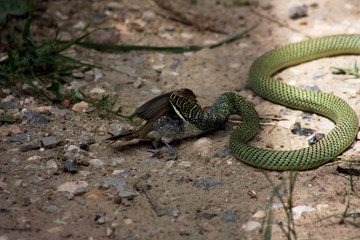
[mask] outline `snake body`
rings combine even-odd
[[[353,54],[360,54],[360,35],[332,35],[287,45],[267,52],[254,61],[249,72],[249,81],[254,92],[262,97],[285,106],[319,114],[328,117],[336,123],[334,129],[322,139],[314,145],[297,150],[283,151],[256,148],[246,143],[256,134],[259,124],[259,117],[252,105],[245,99],[234,93],[226,92],[212,105],[210,113],[204,112],[198,104],[177,96],[170,95],[170,101],[178,115],[182,117],[190,134],[196,135],[223,126],[232,114],[240,115],[244,122],[230,136],[230,146],[235,157],[248,164],[258,168],[272,170],[302,170],[314,168],[332,160],[350,146],[354,140],[359,128],[359,123],[357,114],[345,101],[338,97],[327,93],[317,92],[301,89],[276,80],[270,76],[282,69],[312,60],[336,55]]]

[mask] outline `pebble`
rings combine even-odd
[[[86,188],[88,185],[89,184],[85,181],[77,181],[75,182],[66,182],[62,184],[57,187],[57,191],[65,191],[71,193],[73,193],[80,187]]]
[[[119,158],[111,158],[112,164],[112,166],[115,166],[121,164],[125,161],[125,158],[121,157]]]
[[[18,103],[10,101],[6,101],[4,102],[0,102],[0,107],[1,109],[5,109],[18,108]]]
[[[147,173],[139,178],[142,180],[146,180],[150,178],[151,176],[151,174]]]
[[[303,205],[298,205],[300,206],[296,206],[292,208],[292,210],[294,214],[294,219],[296,220],[300,218],[303,212],[311,212],[315,210],[315,208],[310,207]]]
[[[321,133],[318,133],[318,134],[311,136],[308,138],[308,143],[310,146],[315,144],[321,140],[321,139],[325,137],[325,134]]]
[[[146,21],[146,22],[150,22],[154,20],[155,18],[155,13],[151,11],[144,11],[142,17],[142,19]]]
[[[110,185],[113,185],[119,193],[119,196],[124,197],[131,197],[136,196],[136,194],[131,192],[126,191],[125,189],[126,185],[126,181],[123,179],[115,177],[112,177],[105,179],[104,182]]]
[[[252,231],[260,227],[261,227],[261,223],[256,221],[251,220],[249,221],[243,225],[242,224],[242,229],[245,231]]]
[[[11,125],[4,125],[0,127],[0,136],[9,136],[19,133],[21,130],[19,126],[17,125],[13,124]]]
[[[96,215],[94,220],[95,220],[96,223],[101,225],[102,224],[106,223],[105,222],[105,218],[99,215]]]
[[[84,198],[88,201],[93,204],[95,204],[102,201],[106,200],[106,199],[105,195],[100,192],[88,192],[84,194]]]
[[[19,148],[20,151],[22,152],[26,152],[31,150],[40,148],[41,146],[41,141],[38,139],[34,140],[33,140],[29,142],[22,144]]]
[[[31,161],[37,161],[43,158],[40,156],[34,155],[32,156],[31,156],[26,160]]]
[[[19,165],[21,161],[21,159],[17,158],[13,158],[12,157],[11,162],[17,164],[15,165]]]
[[[41,139],[41,141],[44,147],[47,148],[52,148],[62,143],[63,141],[63,139],[57,136],[47,136],[49,137],[45,137]]]
[[[64,170],[70,173],[77,173],[79,171],[78,168],[77,163],[77,159],[73,158],[71,158],[67,159],[64,163]]]
[[[203,213],[202,216],[204,218],[208,220],[209,220],[219,215],[212,213]]]
[[[114,136],[117,136],[125,132],[126,130],[124,126],[124,125],[117,123],[111,123],[109,126],[108,132]]]
[[[209,154],[212,150],[214,146],[214,141],[211,140],[211,139],[204,137],[201,138],[194,142],[193,147],[197,153],[199,157],[204,157],[209,155]]]
[[[51,206],[42,207],[49,212],[60,213],[62,210],[63,209],[55,205],[51,205]]]
[[[181,161],[181,163],[180,161],[178,165],[184,167],[191,167],[192,165],[190,161]]]
[[[105,8],[111,10],[123,10],[124,7],[122,3],[121,5],[119,2],[110,2],[106,3],[106,4]]]
[[[106,235],[107,237],[111,237],[114,233],[114,228],[112,227],[107,226],[106,229]]]
[[[300,89],[301,88],[305,90],[309,90],[314,91],[321,92],[321,91],[318,85],[314,84],[309,84],[311,85],[300,85]]]
[[[101,94],[107,92],[103,89],[99,88],[94,88],[90,90],[90,93]]]
[[[292,19],[297,19],[308,15],[308,6],[306,4],[302,3],[298,3],[290,7],[289,12],[289,17]]]
[[[175,58],[171,64],[170,67],[171,69],[175,69],[180,65],[181,61],[180,59],[176,58]]]
[[[126,178],[134,177],[136,175],[130,172],[124,171],[122,171],[122,172],[118,174],[118,176]]]
[[[51,120],[43,116],[36,113],[36,115],[33,115],[30,119],[26,124],[27,127],[30,128],[34,128],[44,126],[48,124]]]
[[[322,212],[326,210],[329,206],[328,204],[320,204],[316,205],[316,210],[320,212]]]
[[[239,216],[238,214],[228,213],[221,217],[221,221],[228,222],[232,222],[236,221],[236,220]]]
[[[302,113],[301,116],[302,119],[305,120],[311,121],[313,118],[314,114],[312,113],[304,112],[306,113]]]
[[[257,219],[261,219],[266,217],[266,213],[262,210],[259,210],[255,212],[252,217]]]
[[[137,78],[134,82],[133,85],[135,89],[136,87],[136,89],[140,88],[143,83],[143,80],[141,78]]]
[[[89,104],[86,102],[83,101],[75,104],[74,105],[72,108],[73,111],[78,112],[84,112],[89,108]]]
[[[226,148],[226,149],[221,150],[214,154],[214,157],[223,158],[232,154],[232,152],[230,148]]]
[[[50,169],[53,168],[53,169],[57,169],[58,167],[58,166],[55,160],[53,159],[49,160],[46,162],[46,167]]]
[[[315,131],[316,133],[316,130],[307,128],[293,128],[292,130],[291,128],[291,133],[295,134],[293,135],[305,136],[309,136],[313,134]]]
[[[222,186],[223,184],[223,182],[214,179],[208,178],[206,179],[201,179],[195,180],[192,186],[197,188],[201,188],[201,189],[209,191],[212,188],[214,188],[218,186]]]
[[[86,144],[80,144],[79,147],[81,150],[88,151],[90,150],[90,145]]]
[[[92,165],[97,166],[101,166],[105,164],[103,161],[104,160],[98,159],[91,159],[90,162]]]
[[[30,141],[31,137],[29,133],[23,133],[21,132],[11,136],[10,138],[6,140],[6,143],[19,142],[24,143]]]

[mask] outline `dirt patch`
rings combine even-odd
[[[1,113],[11,113],[18,118],[17,124],[1,126],[0,159],[0,235],[2,239],[171,239],[262,239],[266,225],[266,218],[275,186],[271,185],[264,173],[237,160],[231,155],[213,156],[228,147],[229,136],[237,123],[231,122],[225,128],[195,139],[187,139],[174,144],[180,156],[175,162],[153,157],[145,150],[153,146],[145,143],[128,147],[120,151],[112,148],[103,140],[111,135],[107,132],[111,123],[118,122],[128,129],[140,124],[140,120],[129,121],[96,111],[91,106],[77,112],[72,110],[73,104],[68,107],[52,104],[14,90],[1,92],[2,102],[13,102],[9,106],[1,105]],[[202,106],[210,105],[225,91],[236,91],[253,103],[265,122],[251,144],[274,149],[292,149],[308,146],[307,137],[294,135],[290,131],[296,122],[319,133],[328,133],[333,126],[333,122],[316,115],[307,115],[302,112],[269,103],[249,90],[247,73],[252,62],[263,53],[271,49],[288,43],[307,39],[306,35],[313,37],[344,33],[358,33],[360,29],[358,4],[355,0],[339,1],[321,0],[314,2],[303,1],[308,5],[308,16],[295,20],[289,19],[289,10],[297,1],[277,0],[253,4],[256,11],[287,24],[288,28],[256,14],[240,1],[179,1],[163,6],[155,1],[129,0],[118,2],[96,1],[59,1],[45,2],[38,6],[34,29],[39,39],[55,35],[57,25],[64,40],[78,37],[89,22],[115,31],[91,36],[97,40],[125,44],[168,46],[206,45],[215,43],[256,25],[255,29],[240,40],[217,48],[182,54],[137,51],[125,52],[102,52],[75,47],[67,53],[71,56],[104,65],[104,69],[91,71],[69,83],[69,89],[80,87],[95,100],[107,94],[117,95],[120,103],[126,106],[122,114],[131,115],[136,107],[153,97],[176,88],[187,87],[193,90]],[[357,222],[360,209],[359,193],[359,177],[341,173],[337,169],[339,163],[330,163],[316,169],[298,173],[293,194],[295,228],[298,239],[355,239],[360,237],[360,229],[338,218],[346,211],[354,217],[346,220]],[[277,75],[279,79],[296,86],[316,85],[321,91],[335,94],[344,99],[359,113],[359,79],[349,79],[345,76],[331,74],[330,66],[352,67],[358,56],[347,56],[318,60],[288,69]],[[287,220],[278,198],[273,197],[273,208],[272,239],[287,239],[279,226],[286,226]],[[289,172],[265,172],[276,186],[282,184],[278,191],[286,202],[288,196]],[[342,156],[349,159],[359,159],[360,144],[356,141]],[[71,173],[63,171],[65,159],[77,158],[78,173]],[[20,151],[29,142],[35,146],[33,150]],[[348,164],[341,163],[342,168],[349,168]]]

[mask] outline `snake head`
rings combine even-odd
[[[185,121],[191,123],[197,123],[197,121],[203,112],[201,109],[200,105],[196,104],[196,99],[192,97],[192,94],[188,95],[190,92],[185,93],[176,91],[171,94],[170,93],[169,99],[172,106],[177,115],[183,119]],[[189,89],[184,89],[187,90]]]

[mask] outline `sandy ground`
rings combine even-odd
[[[50,103],[20,92],[7,90],[2,93],[2,101],[17,102],[16,106],[0,109],[4,113],[12,112],[19,120],[13,125],[1,125],[0,160],[0,239],[246,239],[263,239],[268,213],[272,213],[272,239],[287,239],[279,226],[287,227],[288,221],[279,199],[272,196],[276,188],[286,203],[289,196],[289,172],[262,172],[237,160],[231,155],[213,157],[216,153],[229,147],[229,136],[237,123],[231,122],[225,128],[197,138],[187,139],[173,144],[180,156],[177,161],[167,161],[163,158],[151,158],[151,153],[145,151],[152,145],[144,143],[118,150],[112,148],[103,140],[109,136],[109,125],[116,122],[128,129],[141,122],[138,118],[130,121],[97,111],[90,106],[79,112],[72,110],[73,104],[68,107]],[[74,47],[68,55],[103,65],[103,69],[87,73],[68,84],[69,88],[81,87],[91,98],[98,99],[107,94],[118,95],[120,104],[134,107],[124,107],[123,115],[132,114],[136,106],[164,92],[183,87],[192,88],[202,106],[211,105],[222,92],[235,91],[253,103],[266,123],[251,142],[254,146],[278,149],[294,149],[308,146],[307,137],[294,135],[290,131],[298,121],[303,128],[315,129],[317,133],[328,133],[334,125],[331,121],[316,115],[306,115],[302,112],[273,104],[257,96],[249,89],[247,73],[252,62],[266,51],[282,45],[325,35],[360,32],[360,9],[357,0],[332,1],[328,0],[301,1],[309,7],[308,16],[294,20],[289,18],[289,8],[298,1],[275,0],[252,4],[255,11],[263,15],[256,14],[247,6],[240,6],[241,1],[174,1],[169,4],[178,12],[173,13],[148,0],[126,0],[117,2],[97,1],[59,1],[42,3],[34,28],[40,38],[55,35],[55,26],[59,26],[63,40],[76,38],[88,23],[113,31],[92,35],[94,39],[124,44],[167,46],[210,45],[255,26],[254,30],[241,39],[217,48],[182,54],[158,52],[101,52]],[[349,222],[360,224],[359,177],[339,172],[338,167],[349,168],[349,163],[334,162],[315,169],[298,173],[293,194],[294,225],[297,239],[360,239],[360,229]],[[331,66],[352,67],[357,56],[321,59],[285,70],[274,77],[296,86],[317,85],[321,91],[335,94],[344,99],[359,113],[360,99],[360,80],[341,75],[333,75],[330,70]],[[9,142],[8,131],[27,133],[31,140],[42,140],[46,137],[55,136],[63,140],[54,147],[44,147],[24,152],[18,149],[25,143]],[[51,122],[32,126],[24,113],[28,110],[35,110]],[[69,158],[77,158],[80,172],[74,174],[63,171],[64,161]],[[348,159],[360,159],[360,143],[356,142],[341,156]],[[179,22],[179,16],[197,22],[197,27]],[[79,149],[82,143],[89,147],[89,151]],[[346,213],[352,215],[344,220],[340,218]],[[279,22],[270,21],[263,16],[268,16]],[[111,182],[116,181],[117,190]],[[170,16],[178,16],[176,21]]]

